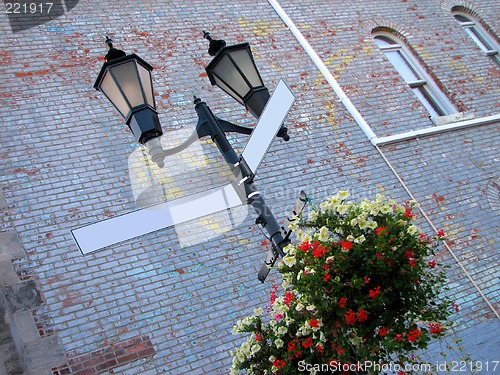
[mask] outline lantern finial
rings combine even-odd
[[[126,56],[126,53],[113,47],[112,40],[107,35],[105,43],[108,45],[109,50],[105,57],[105,62],[108,62],[115,59]]]
[[[215,56],[222,48],[226,46],[226,42],[223,40],[213,40],[209,32],[203,31],[204,35],[204,38],[208,40],[209,42],[209,47],[208,52],[211,56]]]

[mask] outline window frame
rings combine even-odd
[[[469,36],[481,50],[486,55],[492,58],[496,63],[500,65],[500,58],[499,54],[500,46],[495,40],[480,23],[480,22],[471,15],[465,11],[459,10],[452,10],[451,14],[455,20],[459,23]]]
[[[431,76],[428,75],[420,64],[401,41],[401,40],[390,32],[373,32],[373,36],[375,43],[379,49],[391,63],[419,100],[428,112],[430,119],[458,113],[457,109],[449,99],[438,87]],[[393,63],[387,54],[391,52],[396,52],[401,62],[407,66],[416,79],[412,80],[407,79],[400,68]],[[379,41],[382,41],[384,45],[380,45]]]

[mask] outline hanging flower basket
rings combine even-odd
[[[270,304],[266,309],[256,309],[254,314],[237,322],[232,333],[250,333],[246,341],[231,353],[233,357],[232,373],[264,374],[333,373],[359,372],[378,373],[389,363],[410,363],[413,351],[426,348],[431,339],[443,336],[446,321],[451,313],[451,303],[441,295],[445,277],[443,268],[434,257],[435,250],[445,235],[441,232],[435,237],[428,237],[417,227],[411,204],[399,205],[380,196],[373,201],[364,200],[359,203],[348,203],[349,192],[343,191],[312,209],[307,219],[298,219],[295,223],[298,243],[289,245],[279,267],[283,280],[283,291],[279,294],[277,286],[272,289]]]

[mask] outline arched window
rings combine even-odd
[[[453,10],[452,13],[454,18],[460,23],[462,27],[467,33],[470,37],[480,48],[485,54],[489,56],[498,64],[500,64],[499,51],[499,46],[495,39],[488,34],[488,33],[472,16],[465,12],[456,10]]]
[[[388,33],[379,33],[374,36],[375,43],[385,55],[409,86],[429,113],[430,117],[437,117],[447,115],[458,112],[454,106],[446,96],[426,73],[416,60],[398,40]]]

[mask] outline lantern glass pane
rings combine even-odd
[[[119,111],[123,117],[127,116],[130,108],[127,103],[119,89],[112,75],[108,70],[104,75],[99,88],[106,96]]]
[[[215,81],[216,85],[227,93],[236,100],[242,104],[244,104],[242,97],[241,97],[228,86],[223,82],[216,76],[214,76]]]
[[[152,108],[156,109],[155,104],[154,98],[152,81],[151,74],[150,70],[146,68],[140,64],[137,64],[138,68],[140,77],[142,84],[143,89],[146,96],[147,104],[149,104]]]
[[[236,64],[250,83],[252,87],[256,87],[263,86],[263,83],[253,60],[249,50],[247,48],[243,49],[231,51],[229,53],[234,60]]]
[[[225,84],[231,87],[232,91],[242,98],[246,95],[250,88],[241,75],[231,60],[228,55],[224,55],[213,69],[213,72],[216,77],[225,82]]]
[[[136,67],[136,62],[133,60],[120,64],[109,68],[109,69],[117,82],[118,82],[120,87],[129,103],[131,108],[135,107],[139,105],[145,104],[146,100],[144,98],[138,71]]]

